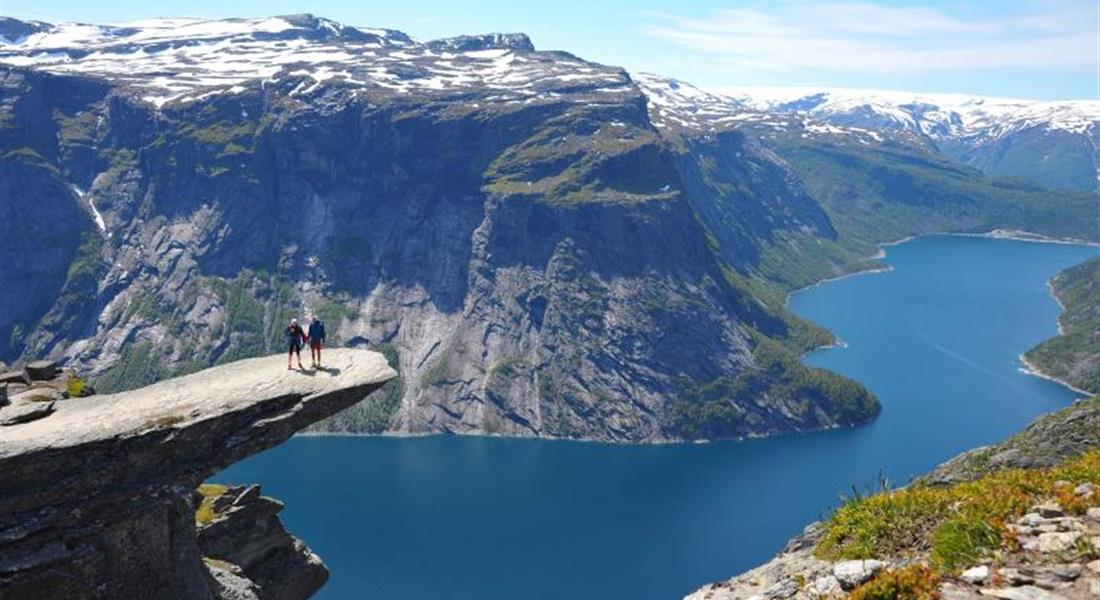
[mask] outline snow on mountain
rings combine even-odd
[[[767,136],[769,132],[797,132],[803,137],[842,136],[852,138],[863,143],[881,140],[881,136],[869,128],[853,126],[840,126],[794,111],[775,110],[748,97],[738,97],[712,92],[682,81],[649,73],[639,73],[633,78],[649,99],[651,119],[658,128],[679,128],[691,131],[712,133],[726,129],[750,126]]]
[[[842,89],[772,88],[735,88],[722,90],[731,100],[760,111],[801,113],[836,124],[853,124],[862,123],[885,129],[901,129],[935,138],[955,138],[975,136],[996,138],[1027,127],[1038,126],[1080,134],[1089,134],[1100,122],[1100,100],[1073,100],[1051,101],[1011,99],[957,94],[928,94],[875,90]]]
[[[139,96],[158,106],[174,101],[189,102],[211,93],[239,92],[249,85],[296,77],[303,79],[294,95],[313,93],[321,82],[340,83],[372,91],[442,93],[459,93],[470,88],[499,90],[499,101],[529,102],[553,93],[578,89],[617,93],[629,89],[629,79],[621,69],[594,64],[562,53],[536,52],[524,34],[489,34],[419,43],[395,30],[350,27],[308,14],[257,19],[157,19],[112,25],[94,25],[75,23],[52,24],[0,19],[0,63],[60,74],[80,74],[103,78],[137,91]]]

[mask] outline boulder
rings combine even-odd
[[[27,423],[47,417],[55,411],[55,403],[52,401],[44,402],[26,402],[4,407],[0,411],[0,426],[7,427]]]
[[[1038,513],[1041,517],[1050,518],[1060,517],[1064,515],[1064,512],[1061,506],[1056,503],[1048,503],[1039,505],[1033,508],[1033,511]]]
[[[8,393],[8,383],[0,383],[0,406],[3,406],[7,404],[9,400]]]
[[[325,355],[330,368],[317,374],[286,370],[283,355],[239,361],[128,392],[53,403],[23,402],[31,410],[54,409],[50,417],[2,427],[0,452],[0,598],[179,598],[215,600],[226,587],[240,591],[238,597],[247,598],[250,587],[236,580],[232,569],[213,575],[199,543],[193,490],[203,481],[237,461],[277,445],[302,428],[353,405],[396,375],[381,354],[364,350],[334,349]],[[321,561],[300,542],[284,544],[284,551],[295,554],[279,564],[288,593],[279,595],[280,600],[301,600],[314,585]],[[61,590],[54,597],[42,590]],[[0,409],[6,415],[15,405]]]
[[[887,566],[885,562],[872,559],[866,560],[847,560],[836,563],[833,568],[833,574],[843,589],[850,590],[865,582]]]
[[[22,370],[14,370],[12,371],[8,371],[0,374],[0,383],[19,384],[30,385],[30,379],[26,372]]]
[[[1043,533],[1039,535],[1037,548],[1039,552],[1048,553],[1062,552],[1072,547],[1077,540],[1081,537],[1081,533],[1076,531],[1069,531],[1067,532],[1055,532]]]
[[[259,600],[277,600],[283,598],[308,598],[328,580],[329,572],[320,560],[304,543],[287,532],[278,516],[284,505],[277,500],[260,495],[259,485],[229,487],[210,501],[214,518],[198,527],[198,542],[204,556],[212,557],[237,565],[246,578],[257,585]]]
[[[985,582],[989,575],[989,567],[985,565],[981,565],[967,569],[961,573],[960,578],[969,583],[977,585]]]
[[[32,381],[47,381],[53,379],[57,374],[57,367],[55,361],[43,360],[37,360],[26,365],[25,370]]]

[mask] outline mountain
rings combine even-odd
[[[1063,271],[1050,281],[1052,292],[1063,307],[1063,312],[1059,319],[1059,335],[1043,342],[1024,355],[1029,366],[1048,376],[1056,378],[1088,393],[1100,393],[1100,257]]]
[[[730,101],[754,111],[811,118],[825,125],[848,130],[868,130],[930,144],[947,157],[977,168],[990,175],[1026,178],[1044,186],[1095,191],[1100,180],[1100,100],[1038,101],[983,97],[958,94],[921,94],[867,90],[758,89],[734,92]]]
[[[917,144],[879,134],[802,136],[814,122],[778,131],[770,123],[796,119],[773,113],[738,118],[717,95],[676,101],[673,86],[561,52],[537,50],[523,34],[491,34],[418,42],[394,30],[347,26],[307,14],[263,19],[164,19],[117,25],[55,24],[0,19],[0,231],[6,280],[20,283],[0,289],[0,359],[53,356],[91,373],[100,391],[118,390],[227,361],[282,350],[282,327],[292,315],[321,314],[333,344],[373,347],[387,354],[401,375],[383,396],[319,425],[326,430],[477,433],[631,441],[728,438],[856,425],[878,413],[875,398],[855,382],[800,364],[799,354],[832,340],[828,333],[786,311],[785,293],[827,277],[874,265],[875,243],[922,232],[1024,229],[1051,236],[1095,239],[1093,195],[994,179]]]

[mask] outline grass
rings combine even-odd
[[[213,507],[215,501],[221,496],[227,492],[228,486],[220,484],[209,484],[205,483],[198,486],[197,490],[202,497],[199,507],[195,510],[195,521],[197,526],[204,526],[210,524],[217,516]]]
[[[848,596],[848,600],[936,600],[939,596],[938,588],[939,578],[938,574],[924,564],[914,564],[900,569],[885,571],[851,591]]]
[[[1051,469],[1021,469],[1001,471],[977,480],[946,487],[931,487],[918,485],[868,496],[855,496],[834,512],[827,521],[825,533],[815,549],[815,555],[826,560],[910,557],[927,553],[933,570],[941,574],[953,573],[989,558],[995,549],[1016,543],[1006,524],[1020,517],[1031,507],[1047,499],[1054,499],[1069,513],[1082,513],[1090,506],[1100,505],[1100,498],[1094,497],[1088,499],[1075,495],[1072,490],[1078,483],[1089,482],[1100,485],[1100,449],[1096,449]],[[1059,481],[1069,481],[1069,486],[1054,485]]]

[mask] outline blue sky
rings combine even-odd
[[[158,16],[243,17],[309,12],[348,24],[395,28],[421,39],[490,31],[527,32],[539,49],[566,50],[590,60],[673,76],[707,87],[792,86],[877,88],[934,92],[958,92],[1025,98],[1100,98],[1100,4],[1095,0],[1010,0],[952,1],[829,0],[821,3],[790,0],[683,0],[559,0],[555,1],[333,0],[195,0],[167,2],[152,0],[116,0],[105,2],[77,0],[0,0],[0,15],[51,21],[117,22]]]

